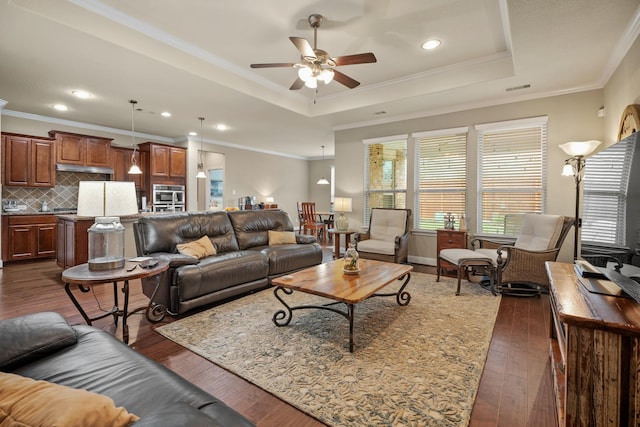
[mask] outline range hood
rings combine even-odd
[[[113,175],[114,173],[114,169],[108,167],[88,166],[67,164],[58,163],[56,166],[56,171],[71,172],[89,173],[100,174],[106,174]]]

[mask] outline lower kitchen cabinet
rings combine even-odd
[[[58,266],[65,269],[77,265],[88,262],[88,230],[94,222],[94,218],[88,218],[78,217],[74,215],[66,215],[64,216],[59,216],[57,222],[57,262]]]
[[[56,256],[56,246],[57,240],[56,217],[53,215],[2,215],[2,233],[4,237],[2,242],[2,246],[3,261],[12,261],[43,258],[51,258]]]

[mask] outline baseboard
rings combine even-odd
[[[413,256],[409,255],[408,258],[409,263],[413,264],[417,264],[429,266],[436,266],[437,264],[437,260],[433,258],[427,257],[423,257]]]

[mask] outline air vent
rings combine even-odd
[[[519,90],[526,89],[530,88],[531,86],[530,84],[526,84],[524,85],[511,87],[506,89],[507,92]]]

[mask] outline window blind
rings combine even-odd
[[[631,162],[634,154],[635,144],[621,141],[586,160],[585,173],[583,184],[584,192],[583,217],[581,236],[581,240],[592,243],[624,245],[626,241],[626,208]]]
[[[546,139],[547,117],[477,126],[478,132],[478,216],[477,221],[479,233],[491,235],[516,235],[519,230],[515,224],[524,212],[545,212],[546,186]]]
[[[413,134],[415,145],[415,173],[414,228],[420,230],[435,230],[443,228],[445,214],[451,212],[459,219],[466,211],[466,150],[467,128],[460,128],[433,132],[428,132]]]
[[[407,141],[408,135],[400,135],[392,137],[371,139],[363,141],[364,145],[364,198],[363,225],[368,227],[371,208],[381,207],[388,208],[406,208],[407,178]]]

